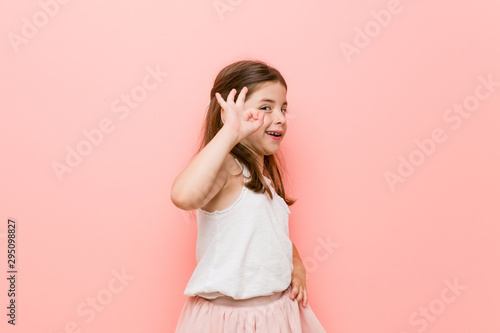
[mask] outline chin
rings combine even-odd
[[[279,150],[279,146],[277,149],[271,149],[267,151],[269,152],[265,155],[272,155],[276,154]]]

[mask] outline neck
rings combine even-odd
[[[258,166],[261,173],[263,176],[264,164],[264,155],[259,154],[256,152],[251,148],[245,145],[246,148],[248,149],[255,155]]]

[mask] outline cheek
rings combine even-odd
[[[267,113],[264,117],[264,119],[263,126],[262,126],[264,129],[270,126],[272,122],[271,118]]]
[[[272,125],[272,121],[269,120],[267,116],[266,118],[265,116],[263,124],[259,129],[257,132],[259,132],[264,135],[266,135],[265,131]]]

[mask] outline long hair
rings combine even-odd
[[[233,87],[239,93],[243,87],[247,86],[248,90],[245,100],[249,99],[252,94],[261,84],[269,82],[280,82],[287,90],[287,85],[285,80],[278,70],[259,60],[242,60],[231,64],[223,68],[216,77],[210,93],[210,100],[204,121],[201,139],[196,155],[209,143],[223,126],[221,115],[221,108],[215,96],[218,91],[225,101]],[[246,166],[250,172],[250,181],[244,185],[249,189],[257,193],[262,193],[267,192],[272,199],[273,197],[272,192],[265,181],[263,176],[270,178],[276,193],[284,199],[287,205],[293,205],[297,200],[286,197],[285,190],[280,169],[283,169],[283,164],[276,154],[264,156],[264,165],[263,170],[264,174],[262,175],[258,166],[257,159],[253,152],[241,143],[237,143],[232,149],[230,153],[240,162]]]

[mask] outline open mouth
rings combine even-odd
[[[280,140],[282,135],[271,131],[270,132],[266,132],[266,134],[270,136],[273,140]]]

